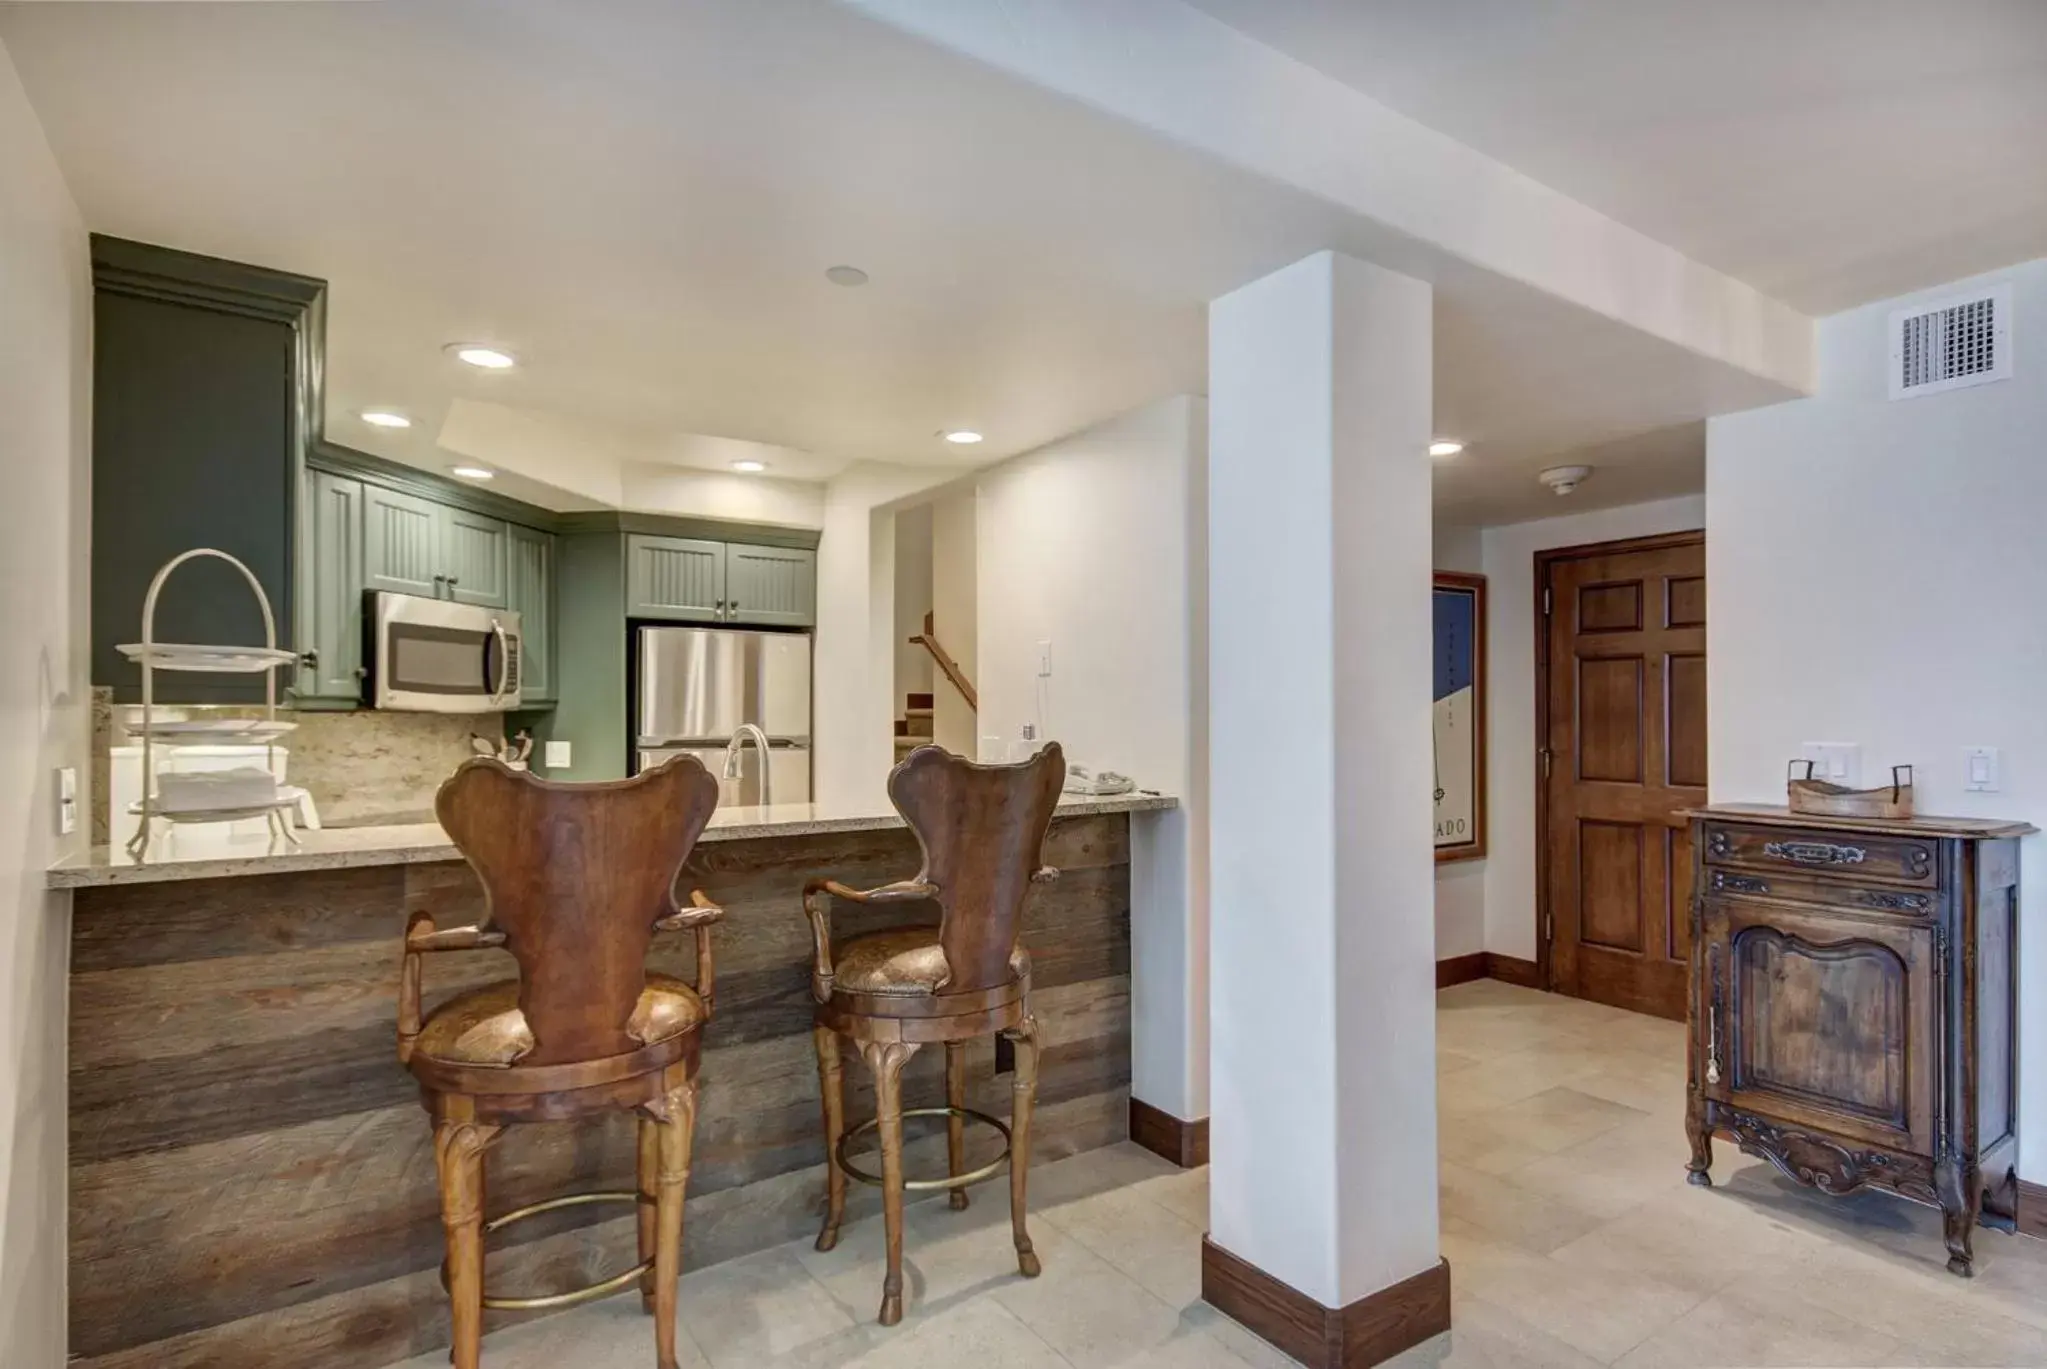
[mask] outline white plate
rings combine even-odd
[[[132,643],[119,645],[117,649],[127,658],[155,669],[212,673],[254,673],[296,663],[299,659],[297,652],[274,648],[162,643],[149,644]]]
[[[229,742],[251,741],[258,742],[268,741],[291,731],[298,725],[294,722],[253,719],[190,719],[155,721],[136,731],[134,735],[145,733],[153,737],[195,741],[214,740]]]

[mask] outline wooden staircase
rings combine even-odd
[[[917,747],[929,743],[934,736],[935,716],[934,696],[929,693],[911,693],[906,696],[905,716],[895,721],[894,747],[896,760],[900,761]]]

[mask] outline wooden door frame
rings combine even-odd
[[[1706,529],[1699,529],[1536,550],[1533,559],[1532,621],[1536,628],[1534,657],[1536,729],[1534,755],[1536,883],[1535,932],[1538,987],[1554,993],[1552,939],[1544,930],[1552,926],[1550,900],[1550,876],[1548,776],[1543,775],[1541,760],[1549,719],[1550,659],[1550,634],[1545,601],[1549,594],[1553,570],[1558,563],[1600,556],[1652,551],[1706,544]]]

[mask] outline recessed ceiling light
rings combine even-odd
[[[943,434],[945,440],[950,443],[958,445],[970,445],[977,444],[983,441],[983,435],[977,431],[961,429],[948,431]]]
[[[748,473],[758,473],[767,470],[766,463],[756,460],[746,459],[731,461],[732,469],[739,472]]]
[[[452,474],[462,478],[481,481],[487,481],[493,479],[496,473],[492,469],[480,466],[463,464],[450,467]]]
[[[868,273],[857,267],[842,264],[829,267],[825,273],[827,280],[834,284],[846,287],[856,287],[866,284],[869,279]]]
[[[411,419],[396,412],[377,410],[362,411],[360,416],[363,421],[373,426],[392,429],[402,429],[411,427]]]
[[[482,369],[499,370],[512,368],[517,364],[516,358],[504,351],[482,345],[457,343],[448,345],[446,350],[465,363]]]
[[[1428,450],[1431,457],[1442,458],[1454,456],[1463,451],[1466,445],[1462,442],[1452,439],[1437,439],[1430,443]]]

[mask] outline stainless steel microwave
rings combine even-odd
[[[523,656],[520,613],[385,591],[373,591],[364,622],[368,625],[366,697],[378,709],[448,713],[496,713],[520,706]]]

